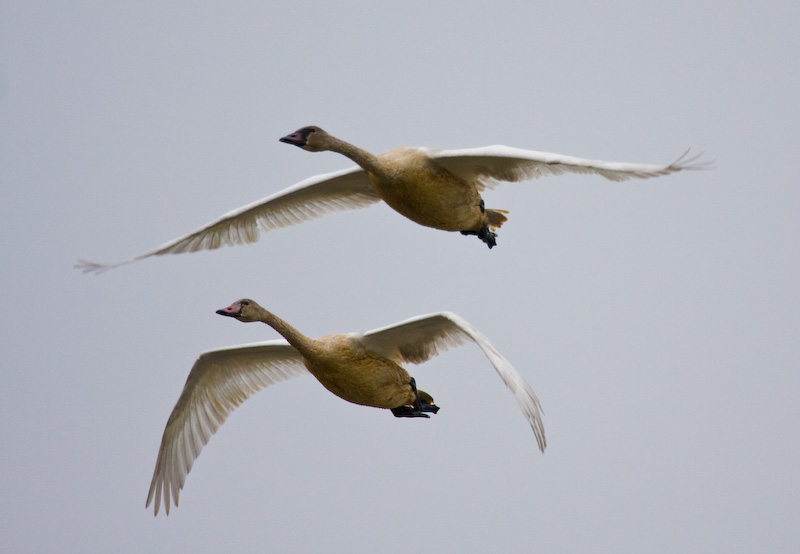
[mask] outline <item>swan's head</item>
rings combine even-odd
[[[315,126],[306,126],[286,136],[279,139],[282,142],[294,145],[311,152],[317,152],[329,150],[330,140],[330,135],[320,128]]]
[[[260,310],[260,306],[255,301],[248,299],[242,299],[237,301],[225,308],[217,310],[216,313],[222,315],[235,318],[236,319],[243,322],[252,322],[259,321],[258,311]]]

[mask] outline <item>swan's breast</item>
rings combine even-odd
[[[332,335],[317,340],[325,346],[312,355],[305,356],[305,365],[309,370],[326,389],[343,399],[356,404],[385,408],[392,408],[413,402],[413,393],[409,384],[410,377],[406,370],[394,362],[366,351],[358,340],[346,335]]]
[[[480,196],[475,186],[459,178],[439,166],[429,157],[424,149],[418,148],[401,147],[379,155],[379,170],[369,173],[371,182],[376,191],[387,204],[403,215],[419,224],[444,230],[457,231],[471,229],[481,225],[482,215],[479,208]]]

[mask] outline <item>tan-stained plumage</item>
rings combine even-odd
[[[216,312],[246,322],[263,322],[274,328],[285,339],[204,352],[196,361],[164,430],[146,505],[155,500],[154,513],[158,514],[162,501],[168,515],[171,501],[177,506],[179,493],[192,466],[204,446],[234,408],[260,389],[294,376],[310,373],[330,392],[352,403],[391,410],[396,417],[428,417],[439,410],[430,395],[417,389],[414,380],[400,364],[424,362],[447,348],[471,341],[480,347],[513,395],[533,430],[540,450],[544,452],[546,443],[539,402],[530,386],[479,330],[455,314],[444,312],[420,316],[365,333],[334,334],[315,339],[307,337],[286,322],[249,299],[242,299]]]
[[[330,135],[318,127],[303,127],[279,140],[311,152],[332,151],[346,156],[359,166],[309,178],[263,199],[227,213],[201,228],[128,260],[110,264],[79,260],[75,267],[86,272],[99,272],[153,256],[189,252],[255,242],[260,233],[295,224],[332,212],[365,207],[382,200],[399,213],[418,224],[442,230],[477,236],[491,248],[496,244],[496,229],[507,220],[505,210],[484,208],[481,192],[503,181],[517,181],[567,173],[596,174],[613,181],[657,177],[680,171],[707,168],[708,163],[683,156],[670,165],[655,165],[611,162],[526,150],[499,145],[459,150],[442,150],[420,147],[400,147],[375,155]]]
[[[400,147],[376,156],[338,139],[317,127],[309,127],[288,136],[297,137],[293,143],[288,138],[282,139],[312,151],[330,150],[344,155],[354,161],[365,170],[373,189],[381,199],[396,211],[418,224],[447,231],[461,231],[478,233],[484,227],[499,227],[507,218],[500,212],[482,209],[478,187],[434,163],[424,148]]]

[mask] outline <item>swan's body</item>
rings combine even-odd
[[[155,499],[154,511],[157,516],[162,500],[168,515],[171,497],[176,506],[187,475],[203,447],[233,409],[255,392],[274,383],[309,372],[329,391],[352,403],[389,409],[398,417],[425,417],[438,411],[430,395],[416,389],[414,381],[400,363],[422,363],[447,348],[471,340],[481,348],[514,396],[533,430],[540,450],[544,452],[546,444],[539,402],[530,386],[482,333],[455,314],[445,312],[421,316],[368,332],[330,335],[315,339],[307,338],[287,323],[250,300],[243,299],[218,312],[246,322],[260,321],[269,324],[286,339],[204,352],[195,363],[165,428],[147,500],[147,507]]]
[[[421,148],[400,147],[374,157],[370,162],[363,162],[369,169],[367,173],[371,186],[380,198],[396,211],[411,220],[421,225],[447,231],[477,231],[490,225],[489,219],[481,207],[481,198],[477,187],[435,164],[427,151]],[[506,217],[496,216],[492,227],[501,225]]]
[[[316,127],[305,127],[280,140],[313,152],[330,150],[344,155],[356,163],[357,167],[312,177],[268,197],[228,213],[199,229],[128,260],[112,264],[103,264],[81,260],[75,267],[88,272],[105,270],[152,256],[197,251],[258,241],[260,231],[267,231],[299,223],[331,212],[365,207],[382,200],[399,213],[418,224],[438,229],[478,235],[490,248],[494,246],[496,234],[491,231],[506,222],[505,210],[485,209],[480,192],[503,181],[517,181],[567,173],[597,174],[615,182],[634,178],[643,179],[706,166],[684,156],[669,166],[607,162],[500,146],[458,150],[438,150],[419,147],[400,147],[376,156],[338,139]]]

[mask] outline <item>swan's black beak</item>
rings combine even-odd
[[[298,131],[278,139],[281,142],[294,145],[302,148],[302,147],[306,145],[306,138],[301,131]]]
[[[313,126],[308,126],[299,129],[296,131],[286,136],[279,139],[279,141],[297,146],[304,149],[308,144],[309,135],[316,133],[318,129]],[[311,151],[317,151],[316,149]]]

